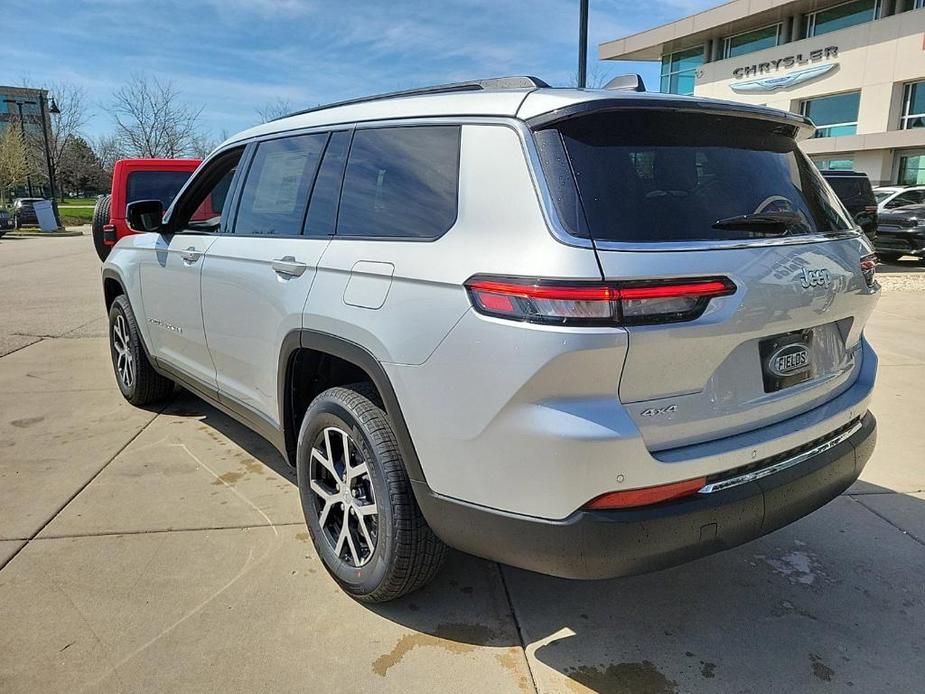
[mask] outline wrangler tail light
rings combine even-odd
[[[595,510],[640,507],[677,499],[695,494],[706,485],[706,478],[702,477],[669,484],[630,490],[610,492],[597,497],[586,504],[583,508]]]
[[[695,319],[703,313],[712,298],[734,294],[736,287],[730,279],[721,277],[605,283],[477,276],[467,281],[466,286],[475,309],[485,315],[519,321],[544,324],[597,326],[608,325],[633,325],[687,321]]]

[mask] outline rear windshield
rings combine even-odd
[[[142,200],[160,200],[166,209],[190,176],[192,172],[186,171],[137,171],[129,174],[127,182],[127,196],[126,203]]]
[[[809,159],[798,150],[791,127],[750,118],[655,111],[624,111],[587,115],[535,133],[542,163],[561,220],[573,234],[604,241],[651,242],[754,238],[785,234],[804,234],[845,230],[853,226]],[[765,224],[755,216],[787,219],[786,226]],[[728,221],[746,215],[750,224]]]

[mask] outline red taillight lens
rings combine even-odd
[[[611,492],[597,497],[586,504],[584,508],[594,510],[628,508],[651,505],[692,495],[706,485],[706,478],[702,477],[669,484],[624,491]]]
[[[876,254],[869,254],[860,258],[860,268],[868,287],[873,287],[875,283],[875,277],[878,258]]]
[[[683,280],[662,280],[626,283],[582,283],[506,278],[475,277],[466,283],[475,310],[486,315],[528,322],[567,325],[626,325],[693,320],[702,314],[712,297],[734,294],[736,287],[728,278],[710,278]]]

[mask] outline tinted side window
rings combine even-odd
[[[335,233],[338,205],[345,163],[350,140],[350,131],[336,131],[331,134],[318,174],[312,194],[303,234],[313,236],[330,236]]]
[[[235,234],[274,235],[300,235],[307,203],[328,134],[320,133],[266,141],[258,145],[243,188],[235,224]]]
[[[338,218],[337,235],[348,236],[423,238],[430,239],[439,237],[453,225],[456,219],[459,167],[460,126],[413,126],[373,129],[362,129],[355,132],[346,168]]]
[[[129,174],[127,180],[126,203],[144,200],[157,199],[161,201],[166,209],[190,176],[192,171],[136,171]]]

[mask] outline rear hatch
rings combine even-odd
[[[860,260],[871,251],[847,213],[795,142],[801,127],[785,120],[674,111],[615,109],[564,120],[537,130],[536,139],[561,220],[576,235],[592,238],[604,278],[615,283],[709,279],[733,282],[736,291],[699,301],[699,310],[663,314],[657,302],[649,309],[624,303],[624,311],[653,311],[635,324],[628,320],[629,347],[618,390],[651,450],[662,450],[747,431],[805,412],[845,391],[855,379],[859,365],[861,331],[875,305],[877,292],[870,261],[866,277]]]

